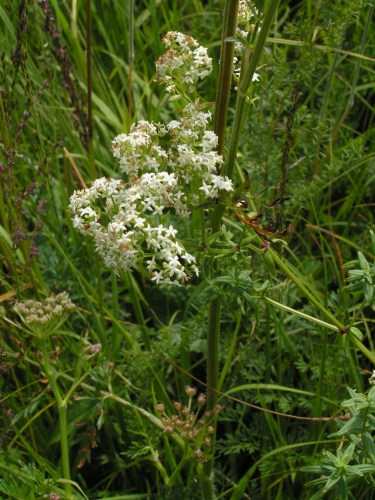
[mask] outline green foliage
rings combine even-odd
[[[18,0],[0,3],[1,60],[0,81],[0,303],[0,441],[1,494],[6,498],[47,498],[52,492],[67,498],[61,440],[67,441],[72,498],[127,498],[184,499],[203,498],[200,475],[205,464],[194,462],[177,432],[167,435],[155,405],[163,401],[167,415],[174,415],[176,401],[189,405],[184,389],[187,384],[205,392],[207,358],[206,337],[209,304],[221,300],[218,352],[221,380],[219,403],[225,407],[219,416],[213,483],[218,498],[236,500],[242,498],[283,499],[322,498],[324,488],[326,497],[373,499],[375,466],[373,389],[366,395],[363,377],[374,369],[360,346],[374,353],[374,272],[375,238],[373,232],[374,135],[373,4],[351,0],[281,2],[258,65],[259,81],[254,82],[234,169],[235,197],[197,205],[188,224],[171,217],[189,251],[196,257],[202,275],[179,288],[156,288],[143,264],[131,275],[116,276],[102,265],[92,244],[74,230],[67,209],[72,192],[83,188],[76,171],[88,186],[95,177],[121,178],[110,151],[114,135],[129,132],[131,124],[141,119],[164,123],[181,118],[179,102],[169,101],[162,87],[154,83],[155,62],[164,51],[160,40],[168,30],[186,32],[208,48],[214,60],[214,72],[196,88],[203,101],[214,102],[217,83],[223,1],[135,1],[133,17],[130,2],[92,1],[92,77],[94,169],[89,160],[86,64],[87,42],[85,2],[33,2]],[[66,290],[78,309],[41,346],[37,338],[24,337],[12,304],[29,299],[41,302]],[[347,386],[357,388],[342,405],[352,415],[348,421],[308,420],[337,416]],[[287,245],[256,231],[257,227],[280,233],[291,223],[294,230],[283,238]],[[210,231],[210,219],[217,206],[223,209],[223,222],[216,232]],[[225,143],[228,147],[237,94],[232,90]],[[272,251],[288,266],[294,280],[279,267]],[[331,314],[345,329],[332,323],[322,309]],[[305,486],[308,472],[319,476]],[[306,298],[300,283],[317,301]],[[254,2],[259,9],[272,2]],[[352,333],[359,344],[347,342]]]
[[[46,498],[46,495],[56,493],[56,498],[60,498],[56,489],[56,483],[59,478],[59,475],[55,475],[51,478],[45,478],[45,470],[38,470],[34,464],[21,464],[19,469],[11,472],[15,475],[10,475],[9,479],[6,482],[4,479],[0,480],[0,492],[6,494],[7,498],[19,500],[28,500],[32,498],[39,499]],[[50,496],[49,498],[54,498]]]
[[[321,478],[308,482],[307,485],[323,485],[323,488],[310,498],[314,500],[320,499],[328,492],[336,490],[337,498],[344,500],[355,498],[350,491],[357,491],[359,479],[365,477],[368,483],[375,487],[374,481],[371,475],[375,473],[375,446],[373,433],[375,429],[375,389],[373,386],[367,395],[357,393],[348,387],[351,398],[343,402],[342,406],[348,409],[351,418],[345,423],[339,421],[340,429],[328,437],[344,437],[350,442],[344,447],[337,448],[335,455],[327,450],[322,465],[315,465],[302,468],[303,472],[308,472],[322,476]]]

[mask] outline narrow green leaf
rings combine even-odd
[[[362,270],[366,272],[369,272],[370,268],[369,264],[367,260],[363,254],[359,251],[358,253],[359,263]]]
[[[348,491],[347,484],[346,480],[345,475],[342,475],[339,480],[338,483],[338,500],[348,500]]]
[[[328,479],[324,487],[324,490],[325,492],[330,490],[339,480],[342,475],[343,472],[341,468],[337,468]]]
[[[348,434],[354,434],[361,433],[363,430],[364,425],[366,418],[367,417],[363,414],[361,413],[356,416],[352,418],[346,423],[344,425],[340,430],[335,433],[330,434],[328,437],[341,436]]]

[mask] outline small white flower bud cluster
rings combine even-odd
[[[212,59],[208,57],[206,48],[198,45],[197,41],[190,36],[177,32],[168,32],[162,40],[168,50],[160,57],[156,63],[157,74],[154,80],[166,85],[166,91],[171,94],[184,93],[190,93],[195,90],[195,86],[199,78],[203,79],[212,72]]]
[[[249,2],[249,0],[240,0],[239,3],[236,34],[243,39],[246,40],[249,33],[254,31],[255,27],[255,14],[258,14],[257,8],[253,2]],[[235,82],[238,83],[240,78],[240,62],[239,57],[241,57],[245,47],[244,43],[236,41],[234,50],[236,55],[233,60],[234,69],[233,74]],[[259,73],[254,73],[252,81],[259,81]],[[252,9],[250,9],[249,4],[251,4]],[[235,90],[239,90],[237,86]],[[258,27],[259,32],[260,27]]]
[[[161,420],[164,426],[164,434],[169,435],[175,433],[179,434],[183,439],[189,441],[194,445],[196,449],[192,457],[197,463],[205,463],[210,452],[210,448],[212,441],[211,435],[214,433],[213,421],[218,414],[224,407],[217,404],[212,411],[205,411],[202,416],[199,415],[202,407],[206,404],[206,396],[202,393],[197,397],[198,411],[196,412],[191,411],[192,398],[196,395],[197,389],[186,385],[185,391],[189,398],[189,402],[188,407],[179,402],[173,402],[174,406],[178,413],[169,417],[165,412],[165,406],[162,402],[154,407],[155,411],[162,413]],[[200,448],[203,447],[204,451]]]
[[[33,300],[26,300],[22,302],[18,302],[13,305],[13,309],[21,318],[25,325],[29,328],[31,332],[39,336],[49,334],[51,333],[66,320],[68,314],[75,309],[74,303],[70,300],[67,292],[63,292],[53,297],[48,297],[41,302]]]
[[[237,34],[243,38],[247,38],[248,33],[254,31],[255,27],[256,19],[256,15],[259,15],[258,11],[254,3],[248,0],[239,0],[239,4],[237,20]],[[235,51],[242,52],[244,48],[242,44],[235,44]],[[248,7],[250,3],[252,8]],[[258,30],[261,28],[259,26]]]
[[[133,268],[146,257],[152,257],[147,262],[147,267],[152,278],[157,284],[171,284],[178,285],[189,280],[192,274],[200,275],[194,259],[176,239],[177,231],[171,224],[168,228],[155,223],[155,219],[163,215],[167,209],[172,208],[179,217],[189,217],[188,206],[194,199],[189,193],[189,184],[192,180],[207,197],[216,198],[221,190],[229,191],[233,189],[230,179],[216,175],[217,168],[222,162],[222,157],[212,150],[217,146],[217,136],[206,128],[211,115],[201,110],[201,105],[197,102],[186,106],[181,119],[172,121],[165,126],[142,121],[132,126],[130,134],[121,134],[113,140],[113,156],[118,158],[121,170],[128,176],[129,182],[125,184],[118,180],[102,178],[95,181],[91,188],[74,192],[69,202],[74,227],[93,237],[98,252],[104,260],[105,265],[116,272]],[[158,144],[158,137],[169,134],[170,149],[164,150]]]

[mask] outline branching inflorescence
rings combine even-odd
[[[189,210],[206,199],[216,198],[220,191],[232,191],[232,183],[228,178],[218,175],[217,170],[223,160],[215,151],[217,144],[217,136],[207,128],[212,114],[203,110],[205,106],[197,99],[184,107],[181,119],[173,120],[166,125],[144,121],[140,121],[132,126],[130,133],[117,136],[113,142],[113,156],[119,160],[120,169],[126,174],[127,181],[102,178],[95,181],[91,188],[74,192],[70,200],[70,206],[74,227],[93,237],[97,250],[107,266],[117,272],[137,267],[138,263],[145,260],[152,280],[159,284],[170,284],[179,285],[200,274],[194,258],[177,238],[177,230],[170,224],[166,227],[160,219],[169,211],[182,218],[189,217]],[[207,51],[192,38],[181,33],[169,32],[163,40],[168,50],[157,62],[157,80],[167,86],[167,91],[186,95],[193,91],[199,78],[204,78],[212,69],[211,59],[207,55]],[[169,138],[169,147],[164,148],[159,145],[159,137]],[[190,47],[197,47],[193,52]]]

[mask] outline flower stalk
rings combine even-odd
[[[63,478],[68,481],[64,483],[65,492],[67,500],[71,500],[73,499],[70,481],[70,469],[69,448],[67,430],[67,408],[68,400],[63,399],[54,374],[51,368],[48,351],[48,338],[41,338],[40,345],[43,358],[42,364],[45,375],[49,382],[57,404],[59,416],[60,437],[61,445],[61,455]]]

